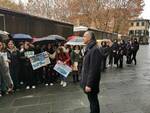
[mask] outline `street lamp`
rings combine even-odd
[[[4,14],[0,14],[0,17],[4,18],[3,19],[4,28],[3,26],[4,30],[5,31],[6,31],[6,27],[5,16]]]

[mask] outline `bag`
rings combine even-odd
[[[72,69],[74,71],[78,71],[78,62],[74,62]]]

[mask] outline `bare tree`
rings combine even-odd
[[[20,11],[24,11],[24,6],[21,2],[20,0],[19,4],[16,3],[10,0],[0,0],[0,7],[2,7],[15,10]]]
[[[101,30],[107,31],[120,33],[124,34],[127,33],[128,25],[128,20],[134,17],[138,17],[141,12],[143,9],[144,4],[143,0],[41,0],[29,0],[29,2],[27,6],[27,11],[32,14],[39,16],[47,17],[48,18],[63,21],[70,22],[74,24],[75,25],[85,25],[89,27],[94,27]]]

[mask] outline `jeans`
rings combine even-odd
[[[62,75],[60,75],[60,77],[61,81],[67,82],[66,81],[66,77],[65,77]]]

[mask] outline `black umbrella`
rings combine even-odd
[[[30,35],[26,34],[16,34],[12,35],[13,39],[17,41],[18,41],[22,40],[20,41],[24,40],[22,41],[28,40],[32,40],[32,37]]]
[[[47,37],[54,39],[59,42],[60,41],[65,41],[67,40],[63,37],[59,35],[50,35]]]
[[[41,45],[45,44],[52,43],[56,42],[56,39],[51,37],[42,37],[44,38],[40,38],[34,39],[33,44],[37,45]]]

